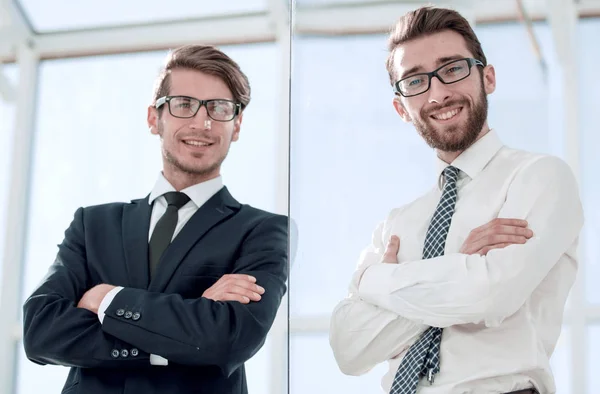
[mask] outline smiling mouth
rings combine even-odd
[[[205,147],[213,145],[213,143],[204,142],[202,141],[188,140],[184,140],[183,143],[190,146],[201,147]]]
[[[463,107],[459,107],[445,112],[434,114],[436,115],[430,115],[431,117],[432,118],[436,120],[443,121],[449,120],[453,118],[458,115],[462,111]]]

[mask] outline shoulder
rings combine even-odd
[[[99,215],[107,215],[116,214],[120,216],[125,207],[138,205],[139,204],[147,204],[147,200],[143,199],[138,199],[128,202],[114,202],[92,205],[86,206],[79,208],[86,215],[96,216]]]
[[[501,162],[512,162],[519,172],[523,172],[532,173],[530,172],[549,174],[556,171],[562,174],[572,174],[572,170],[566,161],[559,157],[554,155],[547,154],[516,149],[508,147],[504,147],[501,152],[502,158]]]
[[[284,226],[287,228],[289,221],[288,216],[274,213],[269,211],[257,208],[247,204],[241,204],[237,215],[239,219],[244,221],[249,227],[257,227],[267,225],[273,225]]]
[[[575,175],[569,164],[563,159],[557,156],[509,148],[506,148],[505,156],[514,163],[514,181],[518,180],[532,182],[531,186],[544,184],[567,183],[571,183],[575,182]]]

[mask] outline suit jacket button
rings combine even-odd
[[[137,312],[133,314],[132,319],[135,321],[139,320],[141,318],[141,314]]]
[[[125,358],[129,356],[129,351],[126,349],[122,349],[121,351],[121,355],[124,359]]]
[[[120,353],[117,349],[113,349],[111,353],[111,356],[114,358],[118,358],[120,354]]]
[[[136,357],[139,353],[138,349],[134,348],[130,350],[132,351],[130,352],[131,356]]]
[[[126,319],[130,319],[132,317],[133,313],[131,311],[127,311],[124,316]]]
[[[119,309],[116,311],[116,315],[119,317],[123,316],[125,314],[125,310],[123,309]]]

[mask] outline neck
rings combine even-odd
[[[437,150],[437,157],[448,164],[451,164],[454,160],[464,152],[464,150],[456,151],[447,151]],[[477,142],[480,139],[487,134],[490,130],[486,120],[481,131],[473,143]]]
[[[175,189],[176,191],[180,191],[191,186],[214,179],[220,175],[218,170],[208,173],[190,173],[179,170],[179,171],[168,170],[166,167],[162,172],[163,175],[167,180]]]

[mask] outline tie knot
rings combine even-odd
[[[459,172],[460,171],[457,167],[449,166],[444,169],[444,173],[445,181],[448,183],[454,183],[457,181]]]
[[[190,199],[186,194],[179,192],[168,192],[164,194],[164,196],[167,202],[168,206],[174,206],[178,209],[179,209],[187,203]]]

